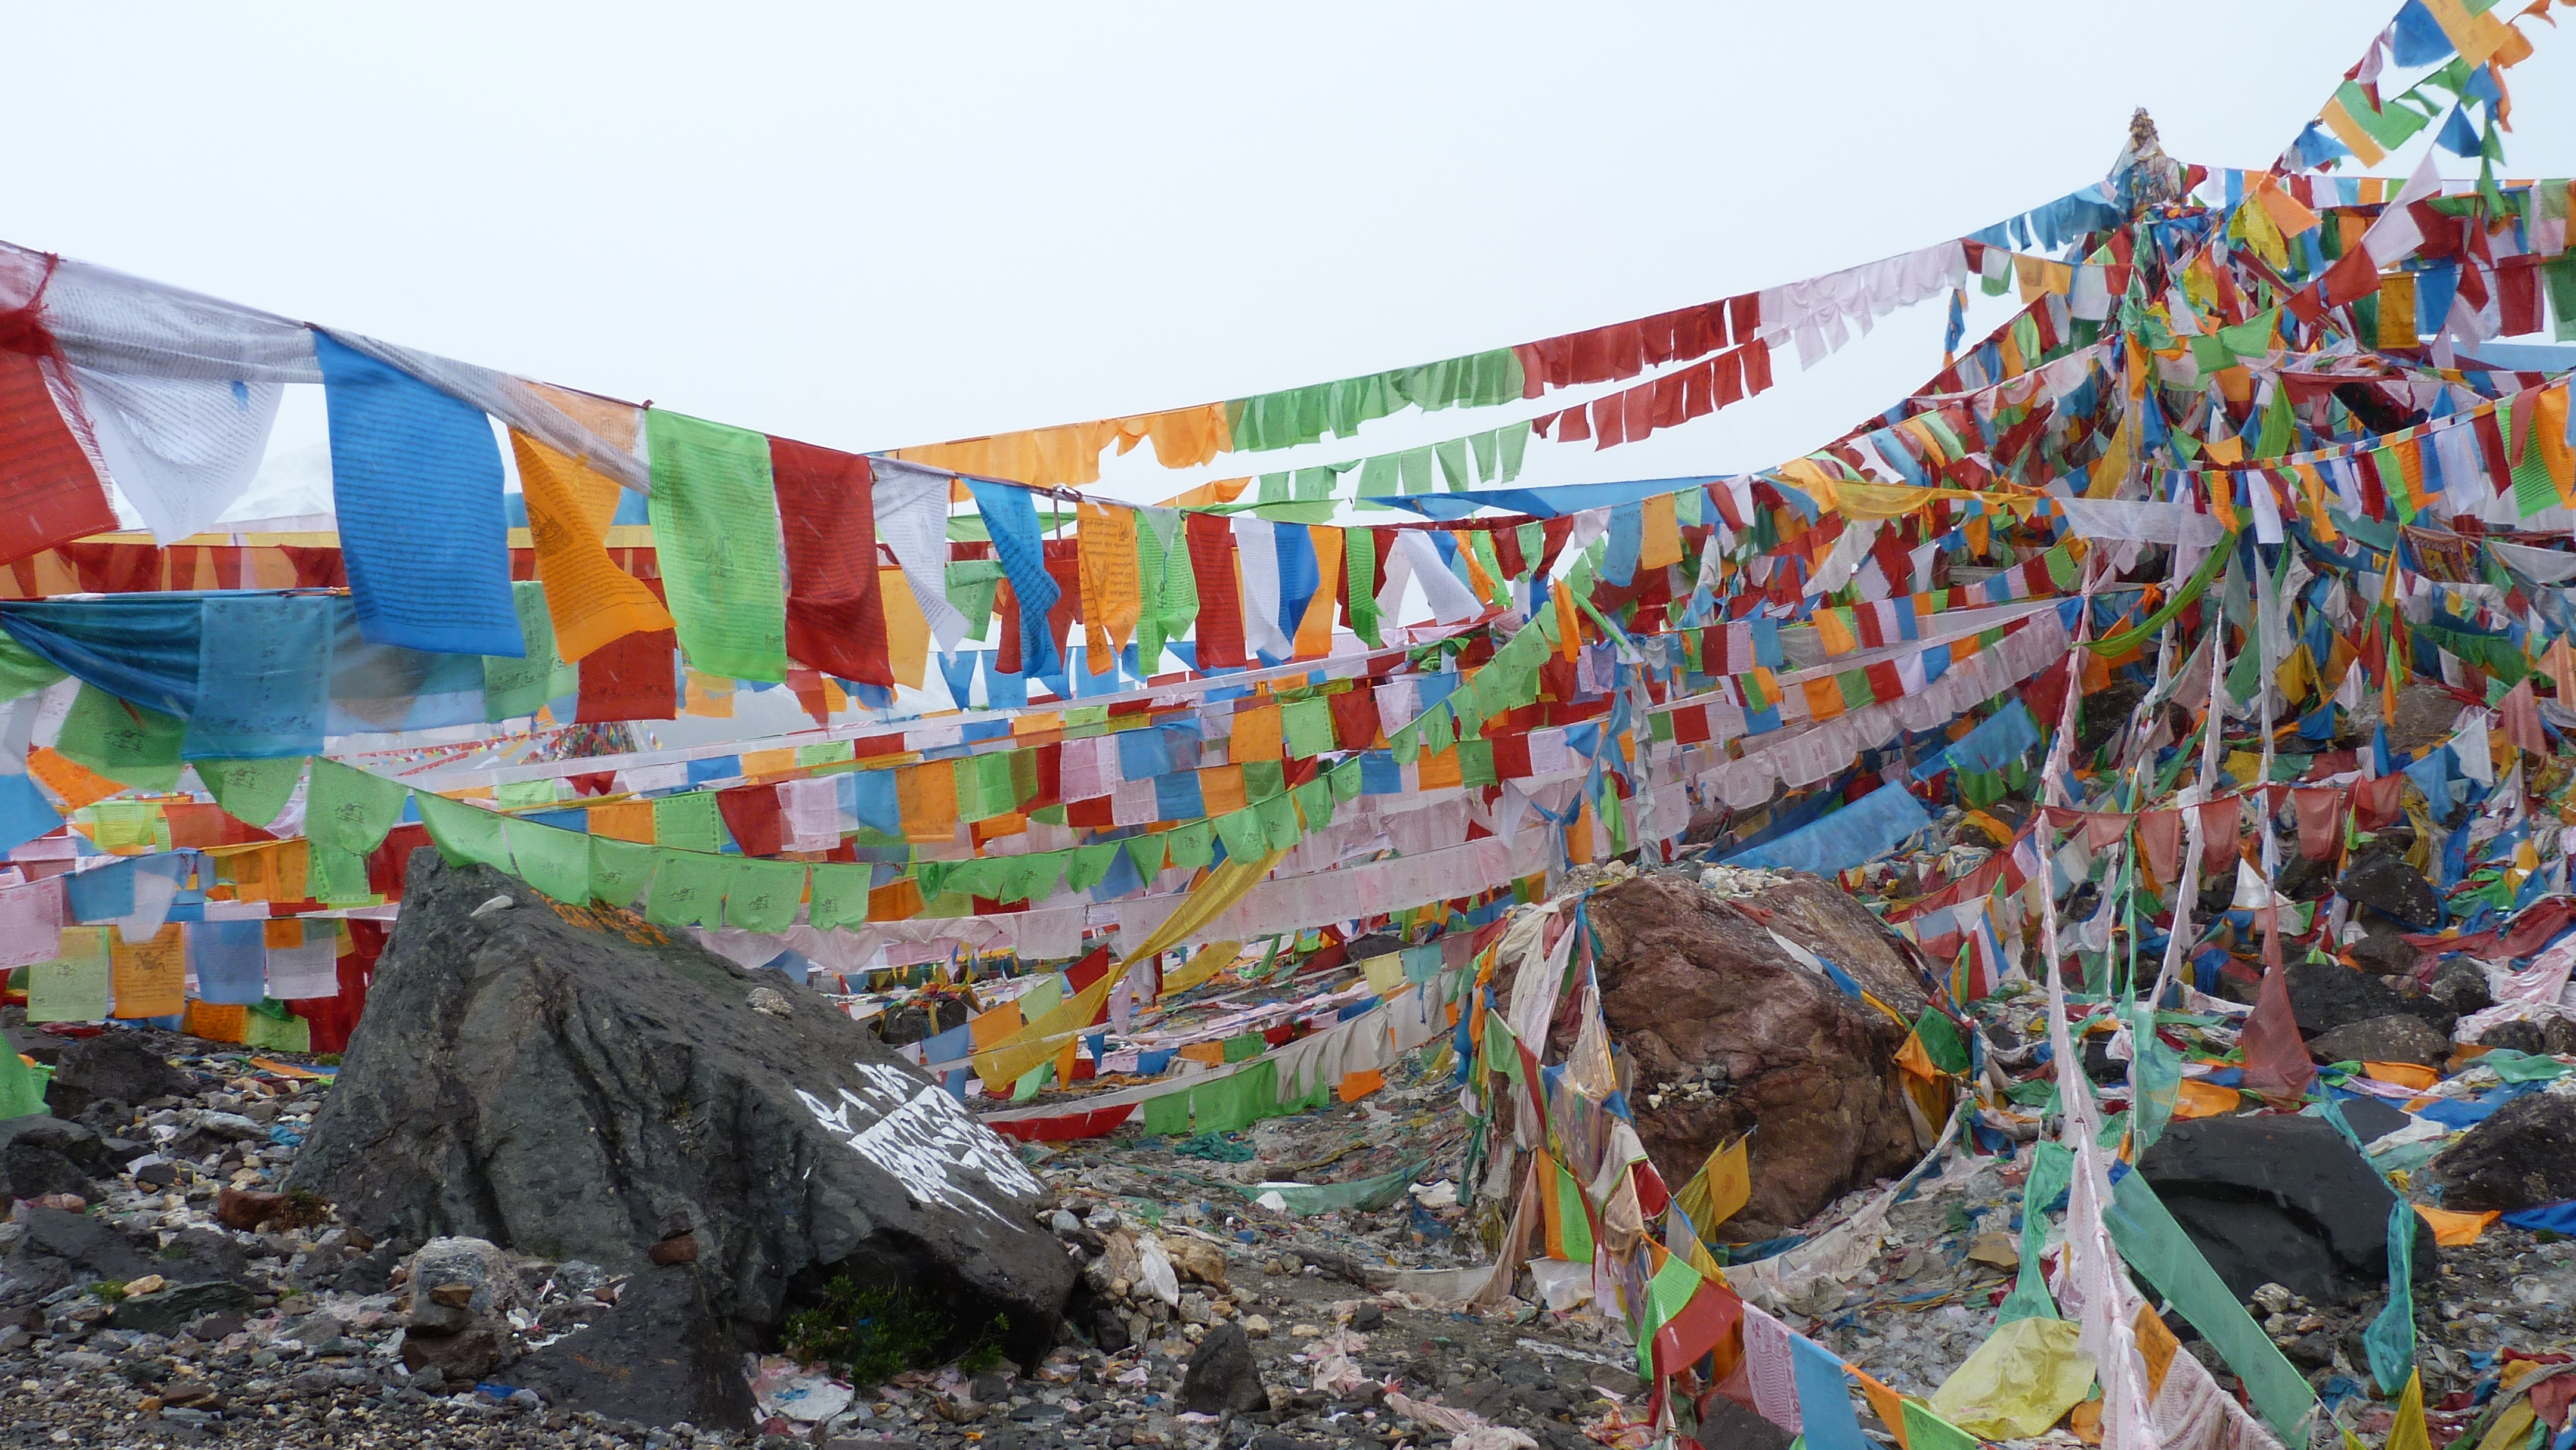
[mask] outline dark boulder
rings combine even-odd
[[[189,1284],[218,1279],[242,1280],[247,1275],[247,1257],[231,1236],[209,1228],[183,1231],[165,1248],[153,1235],[129,1236],[98,1215],[73,1213],[55,1208],[31,1208],[22,1222],[25,1231],[0,1266],[0,1311],[37,1301],[66,1286],[97,1280],[121,1282],[158,1275],[174,1283]]]
[[[2460,1016],[2468,1016],[2493,1005],[2488,974],[2476,962],[2465,957],[2455,957],[2434,968],[2425,985],[2426,993]]]
[[[2342,1102],[2339,1106],[2342,1115],[2356,1137],[2366,1145],[2387,1134],[2405,1129],[2414,1121],[2413,1117],[2396,1106],[2376,1097],[2358,1096]]]
[[[93,1198],[98,1190],[93,1180],[114,1175],[119,1161],[97,1132],[83,1124],[42,1114],[0,1121],[0,1202],[65,1192]]]
[[[1866,909],[1813,878],[1800,878],[1740,901],[1725,901],[1687,876],[1657,872],[1596,893],[1587,911],[1600,945],[1598,969],[1605,1025],[1635,1062],[1637,1079],[1628,1094],[1640,1138],[1667,1183],[1686,1183],[1718,1146],[1759,1126],[1750,1149],[1752,1196],[1743,1211],[1713,1232],[1726,1239],[1762,1238],[1804,1222],[1850,1189],[1905,1171],[1921,1153],[1892,1059],[1905,1034],[1884,1014],[1853,998],[1784,950],[1774,932],[1832,961],[1894,1006],[1921,999],[1901,956]]]
[[[741,1373],[741,1348],[709,1308],[704,1289],[693,1267],[644,1269],[621,1285],[615,1306],[596,1311],[586,1327],[522,1356],[510,1369],[511,1383],[538,1391],[549,1406],[574,1411],[586,1410],[651,1424],[689,1423],[709,1428],[744,1428],[755,1422],[756,1407]]]
[[[1798,1439],[1755,1411],[1743,1407],[1723,1393],[1705,1396],[1699,1406],[1697,1441],[1704,1446],[1726,1446],[1733,1450],[1788,1450]]]
[[[2538,1055],[2547,1052],[2547,1035],[2540,1023],[2524,1019],[2510,1019],[2491,1025],[2479,1036],[2477,1045]]]
[[[2268,1282],[2320,1303],[2355,1303],[2386,1290],[2388,1222],[2396,1197],[2363,1157],[2326,1121],[2303,1116],[2270,1115],[2200,1119],[2175,1123],[2140,1160],[2138,1170],[2230,1289],[2243,1301]],[[2436,1252],[2429,1227],[2419,1222],[2414,1263],[2419,1278],[2433,1271]]]
[[[170,1336],[182,1327],[212,1313],[248,1311],[254,1307],[254,1295],[239,1284],[220,1279],[174,1285],[151,1295],[124,1299],[117,1304],[111,1318],[115,1328],[129,1332]]]
[[[196,1090],[191,1076],[154,1052],[135,1033],[113,1030],[66,1045],[46,1095],[52,1113],[65,1118],[81,1118],[95,1102],[111,1101],[135,1106],[159,1097],[187,1096]]]
[[[2458,1015],[2436,998],[2399,992],[2373,976],[2339,964],[2296,962],[2285,967],[2286,984],[2296,1024],[2302,1036],[2313,1038],[2357,1022],[2399,1014],[2420,1017],[2448,1040]]]
[[[2372,921],[2365,924],[2369,929],[2363,938],[2345,949],[2354,961],[2364,972],[2381,977],[2411,976],[2422,963],[2423,952],[2406,940],[2399,929],[2384,922]],[[2485,981],[2484,974],[2473,963],[2457,962],[2474,975],[2482,992]],[[2436,995],[2449,999],[2448,992],[2436,991]],[[2452,1002],[2454,1010],[2475,1010],[2460,1008]]]
[[[2507,1102],[2484,1121],[2474,1125],[2432,1163],[2435,1178],[2443,1185],[2442,1206],[2467,1211],[2514,1211],[2576,1197],[2576,1099],[2543,1094],[2527,1094]]]
[[[1229,1321],[1210,1331],[1188,1359],[1178,1398],[1183,1411],[1210,1414],[1259,1411],[1269,1408],[1268,1392],[1261,1379],[1245,1330]]]
[[[2336,885],[2337,892],[2358,906],[2378,913],[2386,920],[2417,932],[2431,932],[2441,925],[2440,898],[2429,880],[2400,856],[2383,850],[2371,851],[2348,865]]]
[[[1006,1315],[1013,1357],[1032,1363],[1049,1347],[1075,1268],[1039,1223],[1049,1197],[1006,1142],[973,1120],[956,1098],[817,996],[789,991],[623,911],[558,905],[518,880],[480,866],[451,867],[426,848],[410,858],[403,915],[383,956],[337,1082],[282,1187],[312,1191],[373,1240],[474,1237],[547,1260],[583,1259],[616,1273],[646,1271],[655,1247],[680,1232],[692,1238],[712,1315],[758,1336],[776,1332],[797,1296],[844,1275],[863,1285],[931,1285],[957,1316],[960,1347]],[[498,896],[514,904],[476,913]]]
[[[2401,1014],[2360,1020],[2307,1040],[2310,1053],[2320,1062],[2388,1062],[2433,1066],[2447,1059],[2452,1039],[2419,1017]]]

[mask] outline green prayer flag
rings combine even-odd
[[[1267,827],[1258,808],[1247,808],[1225,814],[1214,821],[1217,834],[1224,844],[1230,859],[1257,860],[1267,854]]]
[[[1345,531],[1344,568],[1347,576],[1351,623],[1355,633],[1373,648],[1383,644],[1379,612],[1375,603],[1376,569],[1375,531],[1355,528]]]
[[[495,807],[505,811],[514,811],[555,804],[559,798],[557,780],[549,778],[537,780],[499,783],[494,786]]]
[[[1335,805],[1331,786],[1320,777],[1293,788],[1290,794],[1303,817],[1306,832],[1323,831],[1331,825]]]
[[[585,833],[549,827],[525,820],[506,821],[506,835],[513,857],[515,874],[539,891],[555,900],[581,906],[587,906],[592,898],[589,838]]]
[[[1467,464],[1467,440],[1458,437],[1433,445],[1433,451],[1448,491],[1456,492],[1470,491],[1475,487],[1476,481]]]
[[[1354,758],[1324,773],[1323,777],[1329,781],[1336,802],[1345,804],[1358,797],[1363,788],[1364,778],[1360,762]]]
[[[106,927],[67,927],[61,932],[58,958],[34,964],[29,971],[28,1023],[97,1021],[108,1017],[111,1009],[111,954]]]
[[[1335,745],[1329,700],[1317,697],[1285,704],[1282,708],[1282,735],[1288,754],[1302,760],[1334,749]]]
[[[2072,1151],[2060,1143],[2044,1140],[2036,1145],[2026,1180],[2022,1218],[2023,1226],[2019,1276],[2012,1291],[1997,1311],[1997,1325],[2025,1318],[2060,1318],[2045,1282],[2043,1248],[2047,1233],[2046,1210],[2070,1184],[2074,1159]]]
[[[664,850],[659,855],[646,910],[647,919],[666,928],[688,925],[720,925],[729,874],[717,858]]]
[[[423,821],[440,855],[451,865],[481,864],[505,871],[511,870],[511,856],[505,835],[506,819],[498,814],[424,791],[417,798]]]
[[[2314,1391],[2216,1274],[2139,1173],[2129,1173],[2115,1185],[2113,1202],[2104,1205],[2104,1219],[2118,1250],[2132,1268],[2181,1313],[2222,1356],[2245,1385],[2256,1412],[2285,1443],[2304,1443],[2306,1418],[2317,1408]]]
[[[1147,676],[1157,673],[1167,635],[1163,624],[1162,603],[1169,533],[1167,527],[1159,528],[1155,510],[1138,510],[1136,534],[1139,610],[1134,636],[1139,666]]]
[[[645,412],[653,486],[648,509],[680,646],[697,669],[745,680],[782,682],[787,669],[781,536],[766,435],[656,408]]]
[[[1173,867],[1193,870],[1209,866],[1213,860],[1214,822],[1202,819],[1166,833],[1169,856]]]
[[[968,624],[968,636],[980,642],[986,638],[994,612],[994,603],[1004,570],[999,560],[967,560],[948,563],[944,581],[944,592],[947,599],[965,618]]]
[[[256,1049],[309,1054],[311,1047],[309,1023],[302,1017],[290,1014],[281,1018],[261,1009],[245,1013],[244,1046]]]
[[[716,794],[711,791],[689,791],[662,797],[653,802],[655,844],[676,849],[711,854],[720,851],[725,837]]]
[[[1124,844],[1141,879],[1150,885],[1165,866],[1167,845],[1165,832],[1148,832],[1128,839]]]
[[[47,1074],[38,1068],[29,1066],[12,1046],[0,1042],[0,1120],[47,1114],[49,1110],[46,1103]]]
[[[483,656],[485,719],[488,723],[534,714],[546,701],[574,693],[578,684],[576,668],[560,659],[556,636],[541,584],[532,580],[513,583],[513,600],[526,650],[523,658]]]
[[[304,830],[317,855],[324,849],[342,850],[361,857],[373,851],[400,817],[412,791],[403,783],[345,766],[318,756],[312,761]]]
[[[1191,1121],[1191,1091],[1186,1088],[1148,1099],[1141,1104],[1140,1125],[1144,1134],[1176,1136],[1189,1134]]]
[[[56,747],[60,754],[105,777],[138,789],[165,792],[176,786],[181,770],[181,747],[187,731],[186,721],[135,705],[83,682],[62,725]]]
[[[1493,744],[1488,739],[1461,739],[1457,747],[1463,787],[1473,788],[1497,785],[1500,781],[1495,767]]]
[[[597,900],[615,908],[630,909],[649,886],[655,866],[656,847],[594,835],[588,837],[590,887]]]
[[[1356,493],[1358,498],[1375,498],[1396,496],[1402,492],[1398,455],[1388,454],[1369,457],[1363,461]]]
[[[199,760],[190,763],[201,781],[226,813],[251,826],[265,828],[282,812],[305,773],[307,761],[303,756],[271,759],[235,760]]]
[[[873,868],[867,865],[815,864],[810,871],[811,902],[808,913],[809,924],[819,930],[862,925],[866,920]]]
[[[0,702],[10,701],[49,687],[67,677],[64,672],[30,650],[0,628]]]
[[[1294,847],[1302,836],[1294,803],[1290,796],[1282,792],[1259,802],[1255,808],[1264,823],[1268,850],[1282,850]]]
[[[327,905],[373,904],[374,896],[368,881],[365,856],[351,851],[309,843],[305,892],[309,898]]]
[[[1435,492],[1433,470],[1433,450],[1428,445],[1400,452],[1397,458],[1403,493],[1407,495],[1419,495]]]
[[[1902,1413],[1905,1434],[1903,1443],[1907,1450],[1979,1450],[1983,1442],[1922,1404],[1909,1399],[1904,1402]]]
[[[1068,889],[1074,891],[1087,891],[1107,877],[1115,857],[1125,848],[1123,843],[1109,842],[1074,847],[1065,854],[1070,858],[1064,870],[1064,881]]]
[[[781,934],[791,927],[804,897],[807,868],[804,862],[741,858],[733,859],[725,900],[725,919],[729,926],[764,934]]]

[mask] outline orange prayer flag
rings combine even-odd
[[[1280,760],[1284,751],[1282,711],[1276,702],[1266,702],[1252,709],[1239,709],[1233,716],[1227,756],[1228,762],[1236,765]]]
[[[1307,526],[1314,545],[1320,584],[1295,632],[1293,648],[1296,658],[1314,658],[1329,654],[1344,560],[1345,532],[1336,526]]]
[[[613,804],[589,807],[586,813],[586,828],[590,834],[620,841],[648,845],[654,842],[654,808],[651,800],[632,800]]]
[[[1337,1090],[1338,1101],[1350,1103],[1385,1086],[1382,1070],[1370,1069],[1362,1071],[1347,1073],[1341,1078]]]
[[[1683,548],[1678,522],[1676,496],[1672,494],[1657,494],[1644,500],[1642,511],[1643,529],[1637,566],[1641,569],[1660,569],[1682,562]]]
[[[2436,1243],[2445,1247],[2466,1246],[2477,1242],[2485,1228],[2502,1217],[2501,1211],[2468,1212],[2449,1210],[2416,1204],[2415,1209],[2434,1230]]]
[[[191,999],[186,1005],[182,1030],[189,1035],[213,1041],[241,1043],[245,1036],[246,1008],[241,1005],[221,1005]]]
[[[124,785],[94,772],[62,755],[50,747],[37,747],[28,754],[29,773],[61,799],[64,811],[78,809],[123,791]]]
[[[671,615],[644,583],[615,566],[604,544],[622,492],[616,481],[514,429],[510,438],[524,490],[537,571],[556,633],[558,653],[567,661],[577,661],[619,637],[675,628]]]
[[[1236,764],[1200,768],[1198,773],[1204,813],[1210,817],[1241,809],[1246,805],[1242,767]]]
[[[907,840],[919,842],[951,840],[957,824],[955,769],[951,761],[941,760],[922,765],[898,767],[895,772],[901,823]]]
[[[1462,786],[1463,772],[1457,748],[1452,746],[1441,750],[1422,752],[1418,757],[1419,772],[1418,785],[1422,791]]]

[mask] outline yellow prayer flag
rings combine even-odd
[[[1674,1196],[1702,1239],[1708,1238],[1728,1219],[1740,1212],[1750,1197],[1748,1138],[1740,1137],[1714,1150],[1689,1182]]]
[[[1366,960],[1360,965],[1372,992],[1382,995],[1392,992],[1406,980],[1401,954],[1387,953]]]
[[[1099,505],[1085,501],[1077,504],[1079,588],[1087,641],[1086,662],[1090,674],[1103,674],[1115,666],[1117,654],[1130,640],[1141,613],[1135,510]]]
[[[1181,966],[1163,979],[1158,996],[1169,996],[1200,984],[1236,960],[1241,952],[1241,942],[1228,940],[1207,943]]]
[[[177,922],[166,923],[155,936],[144,942],[129,942],[121,929],[109,933],[114,1014],[120,1020],[181,1015],[185,1009],[185,960],[183,927]]]

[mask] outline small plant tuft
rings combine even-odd
[[[90,1295],[104,1302],[111,1304],[122,1302],[127,1296],[125,1281],[99,1280],[90,1285],[88,1291]]]
[[[818,1304],[789,1316],[781,1342],[786,1354],[802,1362],[828,1364],[859,1387],[877,1385],[908,1369],[928,1367],[940,1362],[942,1346],[951,1340],[955,1325],[949,1313],[929,1295],[908,1286],[860,1286],[844,1275],[829,1281]],[[1002,1359],[1001,1339],[1010,1331],[1007,1316],[997,1313],[954,1360],[968,1374],[991,1368]]]

